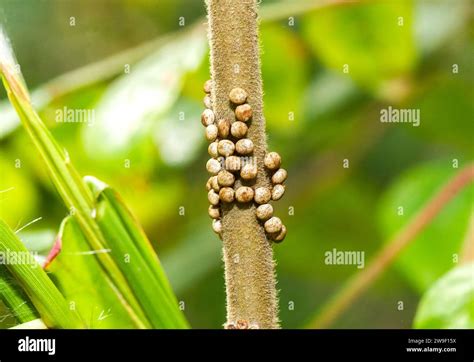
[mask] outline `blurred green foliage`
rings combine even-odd
[[[400,229],[431,195],[456,172],[452,160],[457,158],[460,168],[473,159],[472,40],[467,12],[469,1],[371,1],[326,7],[295,16],[293,25],[286,15],[279,20],[261,23],[261,38],[265,109],[270,147],[280,151],[289,174],[286,196],[274,206],[290,231],[284,243],[275,247],[283,327],[302,327],[315,310],[358,269],[354,266],[324,265],[324,252],[331,249],[365,251],[366,264],[387,239]],[[51,0],[39,3],[29,0],[1,2],[0,11],[28,84],[32,89],[63,73],[172,32],[177,34],[127,71],[57,98],[41,107],[41,115],[82,174],[92,174],[118,189],[139,219],[158,252],[187,317],[193,327],[220,328],[226,317],[220,242],[212,232],[206,213],[206,147],[199,119],[203,98],[202,83],[210,76],[204,27],[196,30],[192,24],[204,22],[204,5],[199,1],[84,1],[80,7],[76,3]],[[334,325],[347,328],[410,327],[421,294],[454,265],[452,254],[460,252],[472,204],[472,190],[467,190],[443,211],[388,272]],[[42,220],[28,227],[22,239],[35,240],[34,233],[48,234],[51,243],[66,212],[22,129],[18,128],[0,135],[0,214],[14,228],[40,216]],[[380,123],[380,108],[392,107],[420,109],[421,125]],[[95,109],[95,124],[55,122],[57,109]],[[0,123],[11,121],[4,105],[0,104]],[[397,206],[404,206],[404,216],[397,216]],[[69,26],[69,17],[75,15],[76,27]],[[403,311],[396,309],[399,300],[405,301]],[[343,168],[343,159],[349,160],[349,168]],[[185,26],[179,26],[180,16],[185,18]]]
[[[473,281],[474,273],[474,263],[469,263],[465,265],[457,267],[449,272],[433,285],[427,293],[421,300],[414,323],[415,328],[434,329],[463,328],[470,329],[474,328],[474,285]]]
[[[469,219],[471,215],[474,187],[470,186],[461,192],[453,201],[446,205],[433,223],[426,228],[402,254],[395,264],[418,291],[423,292],[458,262],[460,258],[459,253],[463,245],[463,240],[469,226]],[[446,164],[450,165],[450,160],[442,162],[437,161],[433,164],[423,165],[400,176],[396,183],[387,191],[380,202],[380,223],[387,240],[403,227],[414,215],[457,171],[451,167],[446,167]]]

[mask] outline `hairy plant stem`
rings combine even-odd
[[[248,185],[263,186],[270,186],[270,179],[263,166],[263,160],[267,149],[265,127],[265,120],[263,114],[262,85],[260,69],[257,10],[256,0],[207,0],[209,28],[208,34],[211,53],[211,69],[213,84],[211,94],[213,109],[217,119],[225,118],[234,121],[233,109],[229,102],[229,92],[237,86],[246,90],[249,96],[247,101],[253,109],[253,116],[247,137],[253,141],[255,147],[253,153],[258,169],[258,174],[255,182]],[[223,207],[222,224],[223,252],[227,298],[227,324],[242,321],[260,328],[279,328],[275,270],[272,247],[265,235],[264,229],[255,217],[255,206],[251,204],[244,206],[233,203]],[[237,180],[236,187],[242,183]]]
[[[402,230],[396,234],[376,256],[372,262],[362,271],[351,278],[347,283],[318,313],[308,326],[310,328],[326,328],[330,325],[380,276],[397,257],[416,237],[443,209],[457,194],[467,186],[474,182],[474,164],[470,164],[461,170],[430,200],[426,204]]]

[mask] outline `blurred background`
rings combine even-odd
[[[274,206],[290,232],[283,244],[275,245],[282,326],[286,328],[305,328],[326,300],[359,270],[355,265],[325,265],[326,250],[365,251],[365,264],[402,227],[440,187],[473,158],[473,82],[472,0],[373,1],[345,3],[338,1],[261,1],[261,43],[265,110],[270,148],[279,152],[289,173],[286,196]],[[44,120],[82,175],[94,175],[118,190],[138,218],[155,247],[193,328],[220,328],[225,320],[225,294],[220,242],[211,229],[207,211],[206,174],[207,147],[200,122],[204,81],[210,76],[203,1],[185,0],[44,0],[0,1],[0,19],[9,35],[34,102]],[[336,328],[410,328],[420,297],[435,280],[455,266],[463,245],[472,211],[473,188],[464,190],[404,252],[393,266],[332,326]],[[11,190],[0,194],[0,216],[16,229],[41,216],[39,220],[19,233],[32,249],[47,253],[67,212],[50,182],[38,155],[8,104],[3,88],[0,92],[0,190]],[[420,110],[420,124],[380,122],[380,111],[389,107]],[[94,111],[87,122],[59,122],[56,115],[64,109]],[[0,305],[0,327],[12,323]]]

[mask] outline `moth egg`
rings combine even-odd
[[[232,89],[229,94],[229,98],[232,103],[239,105],[245,103],[245,102],[247,99],[247,95],[246,91],[241,88],[237,88],[239,87]]]
[[[237,321],[236,325],[237,329],[249,329],[249,325],[247,321],[245,320],[237,320]]]
[[[268,203],[271,199],[272,194],[271,193],[270,189],[266,187],[259,187],[255,189],[255,193],[254,198],[256,203],[260,204],[264,204]]]
[[[201,117],[201,121],[203,125],[207,127],[208,126],[214,123],[215,117],[214,112],[210,109],[206,109],[202,112]]]
[[[211,93],[212,85],[212,80],[208,79],[210,80],[207,80],[204,84],[203,88],[205,93]]]
[[[208,147],[208,154],[212,157],[217,158],[219,156],[218,151],[218,143],[219,142],[215,141],[211,143],[210,143]]]
[[[212,158],[207,161],[206,166],[207,171],[212,174],[215,175],[221,170],[221,163],[216,159],[215,159]]]
[[[252,163],[246,163],[242,168],[240,172],[240,176],[245,180],[251,180],[257,177],[257,166]]]
[[[254,192],[252,188],[245,186],[240,186],[235,192],[235,197],[238,202],[245,203],[252,201],[252,200],[254,196]]]
[[[213,231],[217,234],[220,234],[222,231],[222,221],[220,220],[214,219],[212,222],[212,227]]]
[[[208,201],[209,201],[211,205],[217,206],[219,203],[219,196],[215,191],[211,189],[208,193]]]
[[[282,224],[281,230],[278,234],[273,237],[273,241],[277,243],[279,243],[283,241],[286,236],[287,232],[286,226]]]
[[[272,217],[264,223],[264,228],[267,233],[271,234],[278,233],[280,232],[282,228],[282,224],[281,220],[277,217]]]
[[[258,206],[256,210],[256,215],[259,220],[265,221],[272,217],[273,215],[273,209],[272,205],[268,204],[263,204],[259,206]]]
[[[237,106],[235,110],[235,115],[238,121],[246,122],[250,120],[252,116],[253,112],[251,106],[248,104],[243,104],[238,106]]]
[[[231,173],[225,170],[222,170],[218,172],[217,179],[220,186],[228,187],[233,185],[235,181],[235,176]]]
[[[278,185],[274,185],[271,195],[272,200],[276,201],[280,199],[281,199],[284,194],[285,190],[285,186],[280,184],[276,184]]]
[[[230,156],[233,154],[236,147],[235,145],[232,141],[228,140],[222,140],[218,142],[218,153],[223,156],[226,157]]]
[[[254,145],[252,141],[249,139],[240,139],[235,145],[235,147],[238,153],[242,155],[247,155],[252,153],[254,149]]]
[[[209,181],[210,181],[211,188],[217,193],[218,193],[220,189],[220,185],[219,187],[217,176],[212,176]]]
[[[219,137],[223,138],[227,138],[229,136],[231,125],[230,126],[230,121],[227,119],[219,119],[217,123],[218,133]]]
[[[267,168],[271,170],[275,170],[279,168],[281,163],[281,158],[279,154],[275,152],[269,152],[271,153],[267,153],[264,159],[264,163]]]
[[[287,174],[288,175],[286,170],[282,168],[280,168],[273,174],[272,179],[272,183],[276,184],[280,184],[284,182],[287,178]]]
[[[209,95],[206,95],[203,99],[204,106],[208,109],[212,109],[212,103],[211,99]]]
[[[231,126],[230,132],[234,137],[239,139],[245,137],[245,134],[246,136],[248,130],[248,126],[244,123],[240,121],[235,121]]]
[[[235,191],[230,187],[223,187],[219,192],[219,198],[224,202],[229,203],[233,201],[234,201]]]
[[[206,127],[205,135],[207,140],[210,142],[212,142],[216,140],[218,134],[218,130],[216,125],[212,124]]]
[[[212,189],[211,180],[211,179],[210,177],[206,183],[206,190],[209,191]]]
[[[210,205],[208,209],[208,213],[211,218],[214,219],[218,219],[220,216],[220,210],[217,206],[211,205]]]

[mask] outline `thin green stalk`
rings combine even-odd
[[[4,221],[0,219],[0,250],[1,252],[16,256],[16,262],[6,262],[7,269],[18,282],[28,296],[47,326],[53,328],[83,328],[84,326],[76,312],[70,309],[67,302],[62,295],[43,270],[26,248]]]

